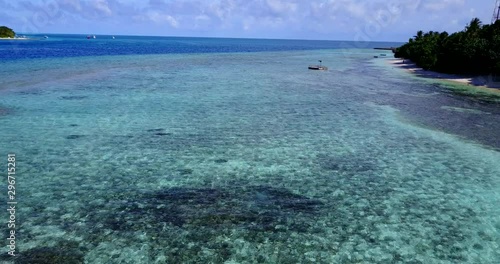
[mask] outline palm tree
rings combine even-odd
[[[414,36],[414,37],[416,41],[420,41],[423,37],[423,31],[421,30],[419,31],[418,31],[416,36]]]
[[[482,27],[482,23],[479,18],[476,18],[472,19],[468,26],[467,25],[465,30],[468,35],[475,36],[480,31]]]

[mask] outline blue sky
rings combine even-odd
[[[419,30],[428,30],[453,32],[462,30],[473,17],[478,17],[486,24],[491,23],[495,0],[141,0],[36,0],[28,1],[0,0],[0,24],[13,28],[16,32],[33,33],[58,33],[126,35],[191,36],[214,37],[320,39],[338,40],[405,41]]]

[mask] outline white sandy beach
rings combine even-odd
[[[459,84],[470,85],[483,89],[486,89],[492,92],[499,93],[500,95],[500,82],[493,81],[491,77],[487,76],[467,76],[461,75],[440,73],[432,71],[428,71],[423,69],[419,67],[414,63],[409,60],[395,59],[391,59],[386,61],[394,67],[403,69],[420,77],[434,79],[438,79],[455,83]]]
[[[0,38],[0,40],[27,40],[30,38],[24,37],[18,37],[14,38]]]

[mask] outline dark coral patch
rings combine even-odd
[[[171,135],[171,133],[159,132],[160,133],[155,133],[155,135],[160,136],[164,136]]]
[[[5,108],[1,108],[0,106],[0,116],[7,115],[11,113],[11,110]]]
[[[372,161],[362,159],[358,157],[351,156],[343,157],[331,157],[323,155],[318,157],[319,164],[323,169],[327,170],[340,171],[354,173],[359,173],[373,171],[377,170],[377,165]]]
[[[77,264],[84,263],[84,255],[78,247],[78,244],[74,242],[64,242],[66,243],[61,243],[54,247],[43,247],[35,248],[25,251],[21,251],[15,261],[16,264],[54,264],[58,263],[71,264]]]
[[[66,100],[81,100],[86,98],[89,96],[62,96],[61,99]]]
[[[79,139],[85,137],[85,135],[70,135],[65,138],[67,139]]]
[[[266,186],[252,186],[248,187],[208,188],[172,188],[142,195],[133,199],[113,202],[117,207],[107,211],[113,213],[104,219],[104,225],[113,230],[140,230],[155,226],[160,228],[166,223],[175,226],[197,226],[214,229],[235,226],[256,231],[278,231],[278,226],[297,231],[306,231],[310,225],[311,219],[322,206],[322,202],[292,192],[286,189]]]
[[[193,173],[193,170],[188,168],[184,168],[186,169],[180,169],[179,172],[181,175],[188,175]]]
[[[153,135],[159,136],[163,136],[172,135],[172,133],[167,132],[163,132],[166,130],[162,128],[157,128],[155,129],[148,129],[147,132],[152,132],[155,134]]]
[[[158,128],[156,129],[148,129],[147,132],[161,132],[165,130],[162,128]]]

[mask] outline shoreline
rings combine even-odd
[[[31,38],[23,37],[17,37],[13,38],[0,38],[0,40],[28,40]]]
[[[451,84],[459,85],[467,87],[472,87],[486,92],[490,92],[500,96],[500,82],[494,82],[491,77],[485,76],[470,76],[454,74],[448,74],[425,70],[419,67],[414,63],[409,60],[395,59],[386,60],[386,63],[396,68],[405,70],[405,71],[414,75],[414,76],[421,77],[427,79],[433,79],[442,81],[447,82]]]

